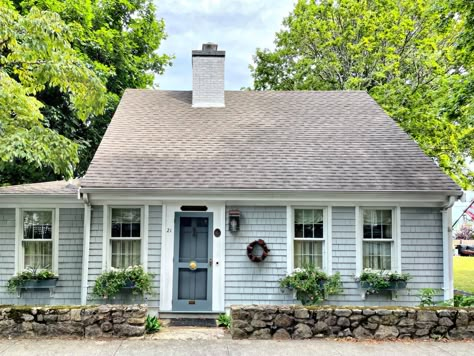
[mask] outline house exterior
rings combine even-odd
[[[279,289],[278,281],[295,268],[311,262],[331,274],[340,272],[343,284],[343,294],[331,296],[325,303],[339,305],[417,305],[420,288],[442,289],[446,300],[452,297],[452,250],[449,227],[451,206],[462,194],[460,188],[444,174],[375,102],[367,93],[359,91],[297,92],[224,91],[224,51],[217,50],[217,45],[205,44],[202,50],[193,51],[193,91],[127,90],[84,178],[69,182],[52,182],[0,188],[0,304],[80,304],[104,302],[90,299],[92,287],[98,275],[112,267],[122,268],[139,263],[154,275],[155,294],[146,299],[150,308],[163,312],[221,312],[233,304],[295,304],[294,294]],[[367,296],[354,279],[365,267],[411,273],[412,279],[397,295],[385,294]],[[8,294],[4,285],[11,276],[29,265],[50,266],[60,276],[54,292],[35,290],[16,295]],[[252,262],[247,255],[247,244],[262,238],[271,251],[263,262]],[[126,294],[120,300],[129,300]]]

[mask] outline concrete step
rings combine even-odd
[[[216,327],[216,320],[220,313],[191,313],[163,312],[158,314],[159,320],[162,320],[165,325],[174,326],[185,326],[208,327]]]

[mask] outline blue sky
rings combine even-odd
[[[219,49],[226,50],[226,57],[225,86],[226,90],[238,90],[252,84],[248,65],[252,63],[252,56],[257,48],[273,48],[273,41],[276,33],[281,27],[282,21],[294,7],[294,0],[154,0],[158,9],[157,16],[164,19],[168,37],[161,45],[159,52],[176,55],[172,66],[166,69],[165,74],[156,78],[156,83],[159,88],[169,90],[190,90],[192,85],[191,74],[191,50],[201,48],[201,43],[212,42],[219,44]]]

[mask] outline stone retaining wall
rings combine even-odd
[[[147,311],[147,305],[102,305],[100,306],[63,306],[59,307],[7,306],[0,306],[0,335],[5,337],[28,336],[26,337],[51,336],[106,337],[118,337],[141,336],[145,334],[145,322]]]
[[[328,307],[316,307],[260,305],[250,306],[231,306],[232,323],[231,334],[234,339],[306,339],[320,337],[347,337],[384,339],[407,338],[451,338],[458,339],[467,338],[474,339],[474,308],[380,308],[374,307],[370,308]]]

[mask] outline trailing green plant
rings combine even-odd
[[[224,313],[219,315],[217,320],[216,321],[217,326],[220,327],[224,327],[228,329],[231,327],[231,316]]]
[[[151,333],[155,333],[159,331],[161,329],[162,325],[159,319],[155,316],[147,315],[146,320],[145,327],[146,333],[151,334]]]
[[[54,273],[50,270],[46,269],[40,269],[36,267],[29,267],[25,271],[21,272],[14,276],[10,278],[7,282],[7,289],[9,293],[16,293],[17,289],[23,287],[27,281],[36,280],[45,280],[57,278]]]
[[[287,289],[296,291],[296,298],[304,305],[312,305],[320,303],[330,295],[337,294],[342,292],[342,285],[339,272],[331,276],[312,265],[308,265],[303,268],[297,268],[290,274],[280,280],[280,289]]]
[[[401,273],[384,270],[373,270],[368,268],[364,269],[360,276],[355,278],[357,282],[364,282],[367,286],[367,294],[377,294],[382,290],[387,289],[391,287],[392,283],[397,282],[407,282],[411,278],[410,274],[406,273]]]
[[[143,296],[146,294],[152,294],[153,291],[152,286],[152,282],[154,275],[145,271],[141,265],[135,265],[137,266],[132,266],[125,269],[119,269],[113,268],[109,271],[103,273],[96,279],[92,294],[93,296],[106,299],[115,297],[124,287],[130,287],[132,294],[136,296],[137,295]]]
[[[420,293],[418,296],[419,300],[420,298],[420,303],[419,305],[423,307],[428,306],[435,306],[437,303],[432,299],[437,295],[439,295],[441,291],[439,289],[429,288],[422,288],[424,289],[420,289]]]

